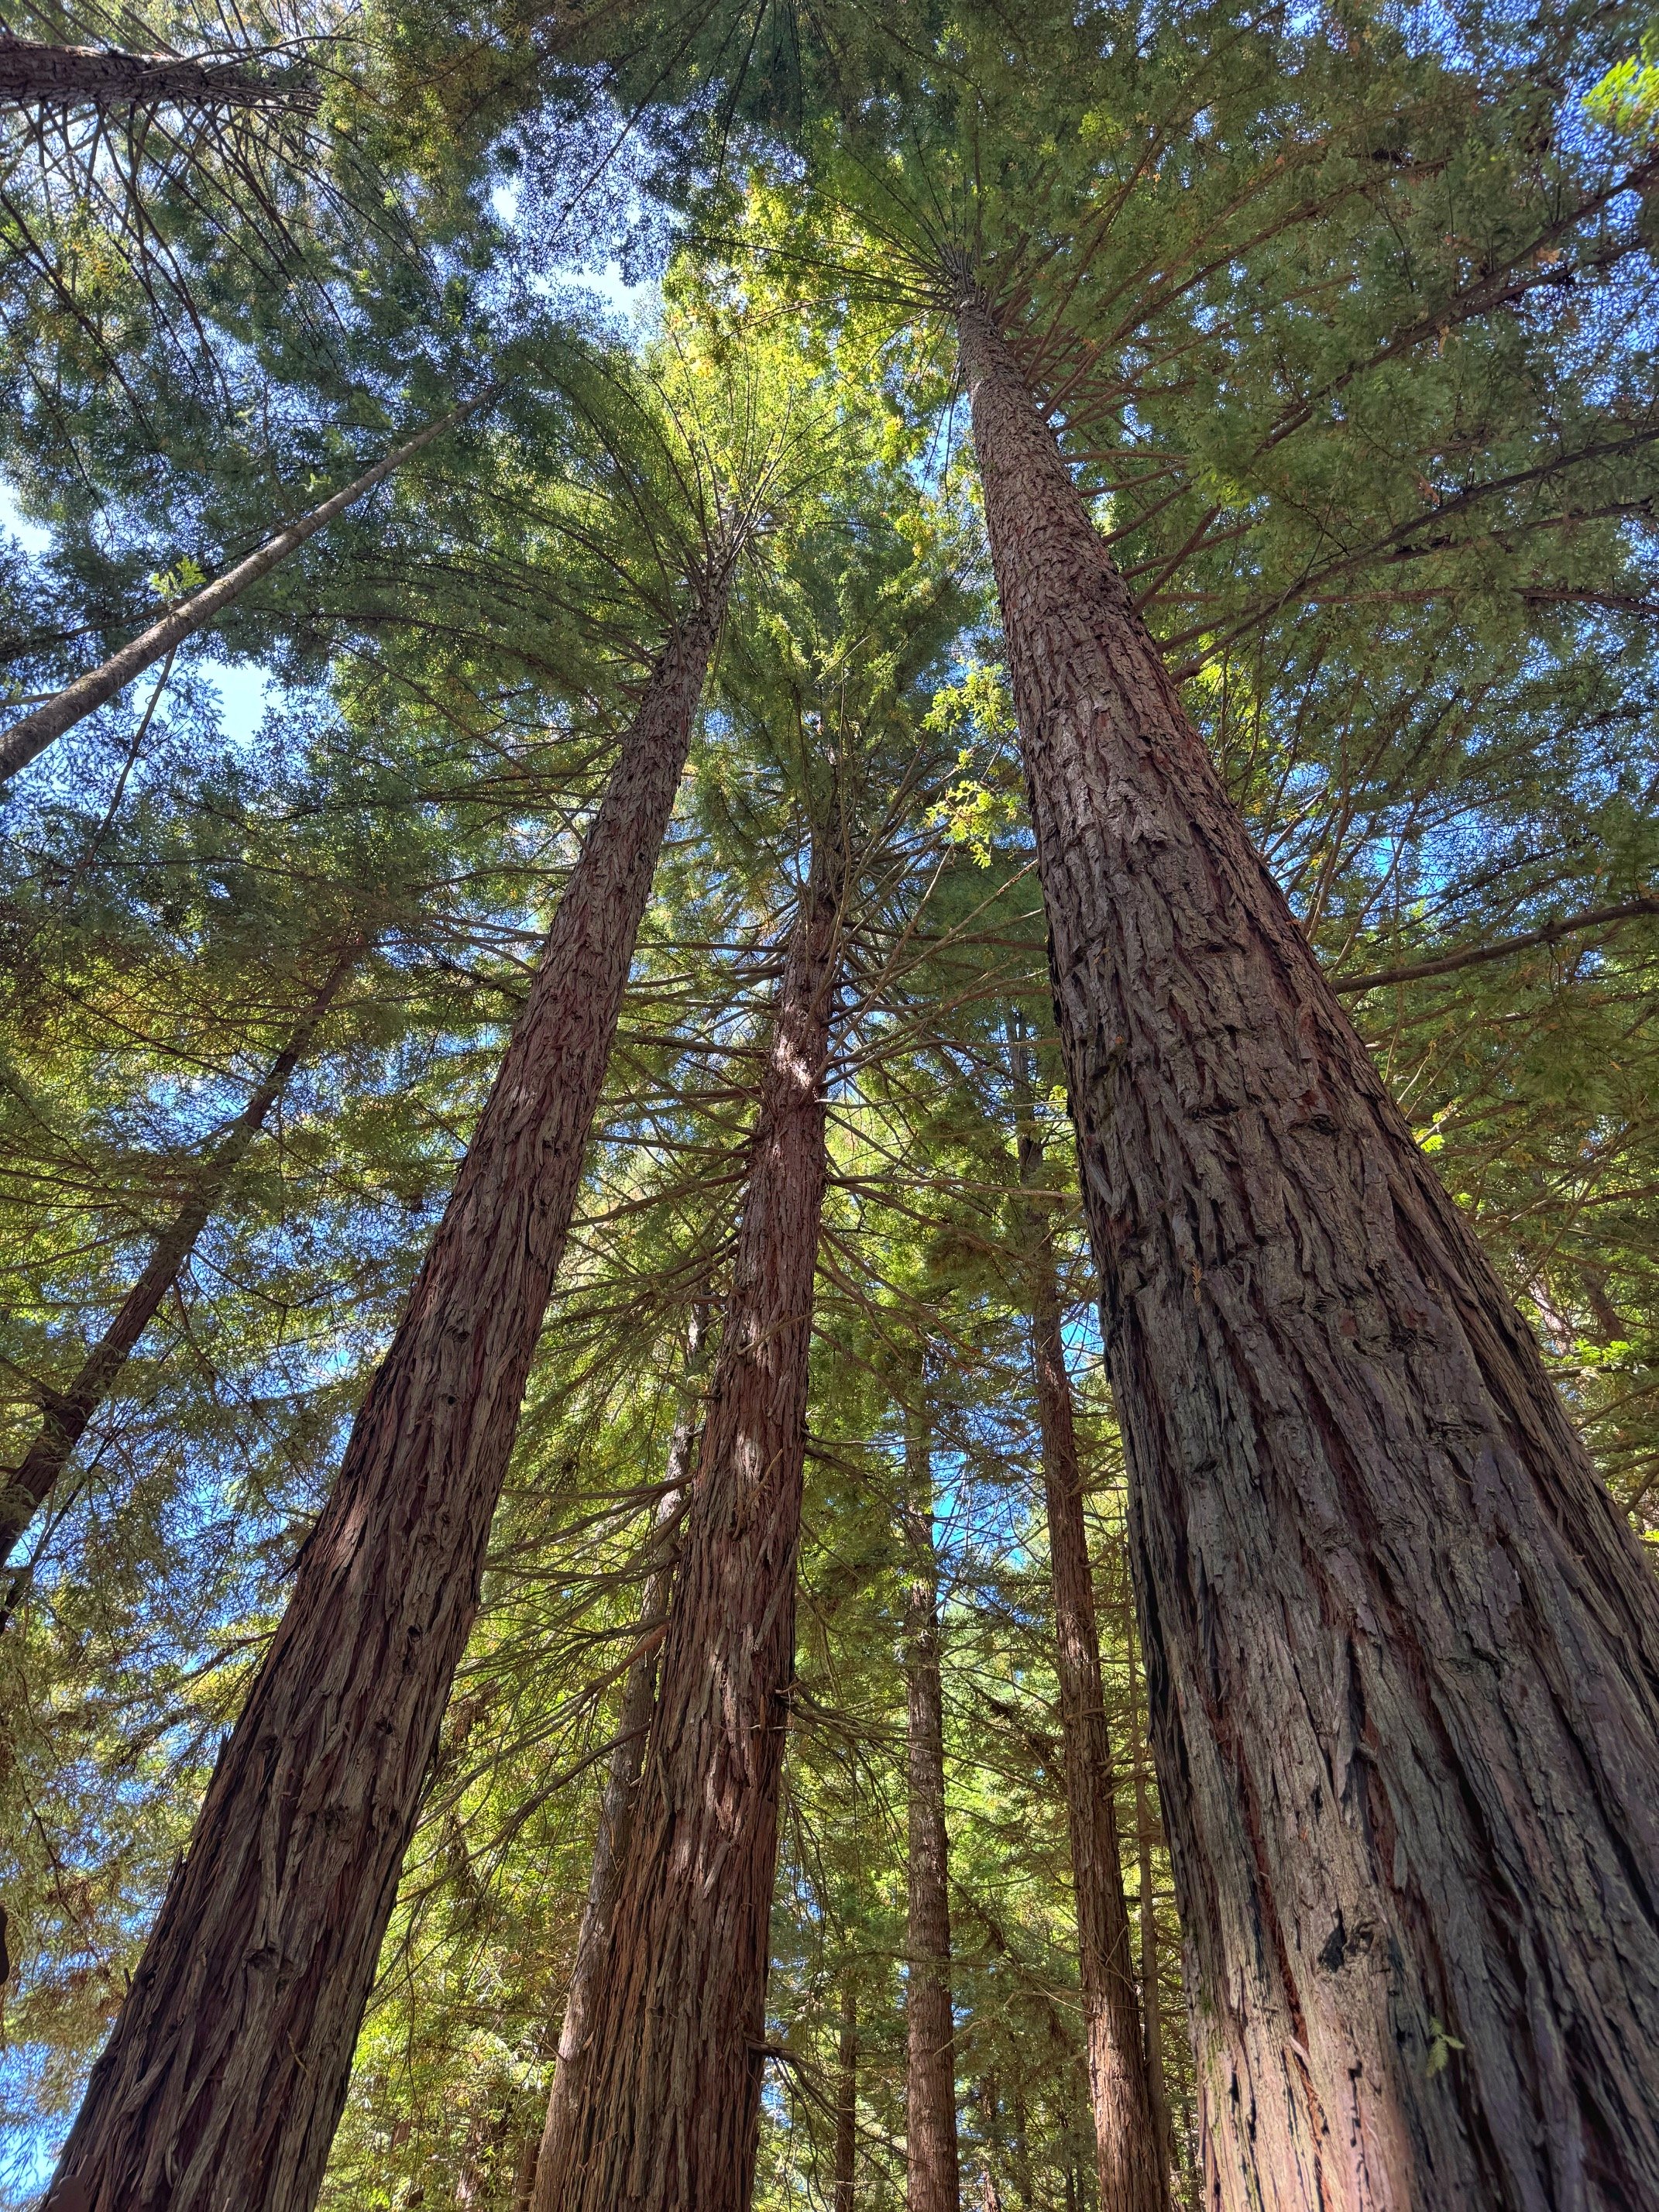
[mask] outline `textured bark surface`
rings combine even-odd
[[[616,1738],[603,1787],[590,1879],[561,2029],[536,2175],[547,2182],[532,2191],[532,2212],[558,2212],[551,2192],[557,2142],[573,2122],[589,2045],[589,2030],[598,1976],[604,1965],[656,1693],[657,1660],[669,1607],[674,1570],[673,1532],[693,1470],[701,1413],[688,1397],[677,1419],[670,1446],[665,1482],[655,1514],[655,1555],[641,1599],[642,1641],[625,1675]],[[694,1309],[687,1351],[688,1385],[695,1381],[702,1364],[704,1323],[702,1305]]]
[[[314,109],[316,91],[295,76],[263,76],[240,57],[196,57],[33,41],[0,32],[0,109],[10,106],[40,109],[166,106],[200,110],[228,108]]]
[[[132,1351],[173,1286],[239,1164],[277,1103],[362,948],[356,944],[341,954],[286,1043],[234,1121],[196,1170],[190,1194],[155,1242],[143,1271],[67,1388],[46,1397],[40,1431],[23,1459],[0,1490],[0,1563],[4,1561],[59,1477],[95,1412],[104,1403]]]
[[[761,1092],[732,1277],[664,1648],[657,1705],[603,1970],[598,1974],[587,2064],[568,2126],[543,2152],[545,2203],[575,2212],[746,2212],[752,2194],[764,2049],[764,2009],[780,1779],[793,1664],[795,1573],[802,1497],[813,1283],[826,1166],[823,1092],[840,954],[840,897],[834,871],[816,866],[791,940]]]
[[[1133,1640],[1129,1639],[1132,1703],[1135,1705],[1133,1777],[1138,1865],[1140,2003],[1149,2096],[1155,2139],[1167,2174],[1175,2169],[1175,2138],[1164,2056],[1162,2010],[1159,1987],[1159,1938],[1153,1887],[1154,1814],[1147,1788],[1146,1764],[1134,1690]]]
[[[17,773],[51,744],[155,663],[166,659],[186,639],[207,626],[252,586],[435,439],[472,416],[493,397],[493,388],[441,416],[390,453],[338,492],[273,535],[235,566],[174,606],[132,641],[0,734],[0,781]]]
[[[906,2027],[906,2212],[959,2212],[960,2191],[951,1953],[940,1638],[930,1446],[927,1430],[916,1423],[906,1436],[906,1492],[902,1510],[908,1563],[903,1630],[907,1710],[908,1805]]]
[[[1108,1727],[1072,1391],[1066,1363],[1055,1261],[1046,1213],[1033,1205],[1025,1239],[1035,1384],[1049,1540],[1060,1704],[1089,2077],[1102,2212],[1168,2212],[1168,2172],[1155,2123],[1136,1985],[1136,1966],[1124,1893],[1115,1805],[1116,1777]],[[1018,1135],[1020,1179],[1028,1185],[1039,1181],[1042,1151],[1028,1127]]]
[[[857,2075],[858,2045],[855,1996],[849,1983],[842,1990],[837,2052],[836,2108],[832,2203],[833,2212],[854,2212],[857,2150]]]
[[[968,295],[959,325],[1050,929],[1054,983],[1115,1393],[1130,1456],[1134,1554],[1158,1768],[1191,1961],[1207,2202],[1223,2207],[1455,2208],[1455,2212],[1627,2212],[1659,2197],[1659,1597],[1636,1544],[1595,1480],[1528,1332],[1385,1091],[1230,805],[982,300]]]
[[[665,646],[547,937],[535,981],[403,1319],[356,1421],[331,1498],[301,1555],[291,1601],[216,1770],[203,1810],[61,2159],[58,2178],[80,2184],[94,2212],[307,2212],[313,2203],[347,2086],[351,2053],[454,1668],[476,1609],[486,1542],[515,1430],[523,1387],[576,1199],[583,1152],[658,853],[673,805],[713,637],[713,614],[699,611]]]

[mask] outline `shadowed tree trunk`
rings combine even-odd
[[[641,1643],[626,1674],[617,1736],[603,1789],[590,1880],[562,2026],[537,2170],[574,2115],[586,2054],[596,1978],[604,1962],[655,1697],[658,1655],[665,1626],[674,1571],[674,1532],[690,1479],[699,1430],[698,1408],[690,1395],[703,1362],[704,1308],[694,1305],[686,1352],[687,1394],[676,1422],[669,1449],[666,1485],[656,1509],[653,1565],[641,1596]]]
[[[1055,1257],[1046,1206],[1029,1200],[1024,1206],[1024,1269],[1031,1316],[1032,1358],[1050,1552],[1059,1691],[1090,2089],[1102,2212],[1168,2212],[1168,2174],[1155,2122],[1137,1997],[1135,1961],[1125,1899],[1115,1806],[1115,1771],[1108,1727],[1072,1391],[1066,1361]],[[1027,1048],[1015,1039],[1015,1091],[1020,1110],[1017,1142],[1020,1183],[1028,1190],[1040,1187],[1043,1151],[1030,1121]]]
[[[930,1437],[920,1412],[907,1414],[905,1492],[901,1510],[907,1558],[904,1623],[908,1826],[906,2003],[906,2212],[959,2212],[960,2193],[951,1955],[940,1640]]]
[[[195,1830],[64,2151],[58,2179],[74,2182],[91,2212],[305,2212],[313,2203],[347,2086],[351,2053],[455,1667],[475,1613],[489,1530],[514,1438],[524,1384],[577,1196],[583,1153],[658,854],[672,811],[720,611],[715,588],[665,646],[545,940],[536,979],[405,1312],[357,1417],[328,1504],[301,1556],[292,1598],[217,1765]]]
[[[837,2057],[836,2125],[834,2154],[833,2212],[854,2212],[857,2145],[857,2073],[858,2045],[855,1995],[849,1978],[842,1987]]]
[[[313,111],[318,103],[314,86],[291,68],[263,76],[246,55],[188,56],[28,40],[0,31],[0,108],[46,109],[172,106],[202,111],[229,108]]]
[[[659,1693],[605,1960],[596,1977],[587,2063],[564,2132],[544,2147],[538,2204],[568,2212],[745,2212],[752,2195],[765,2039],[765,1998],[780,1781],[793,1662],[795,1571],[802,1498],[813,1280],[826,1168],[824,1085],[841,946],[840,872],[820,844],[790,943],[760,1095],[733,1272],[663,1652]]]
[[[241,1111],[194,1172],[191,1193],[156,1240],[143,1271],[66,1389],[46,1395],[40,1432],[0,1494],[0,1563],[5,1560],[63,1471],[97,1409],[105,1402],[137,1344],[174,1284],[241,1160],[285,1090],[343,983],[362,953],[361,942],[343,950],[284,1046]]]
[[[1140,2008],[1145,2041],[1148,2087],[1155,2136],[1166,2171],[1173,2172],[1176,2165],[1174,2130],[1164,2066],[1159,1980],[1158,1934],[1153,1886],[1152,1852],[1154,1841],[1153,1811],[1147,1789],[1146,1766],[1136,1688],[1132,1618],[1125,1624],[1129,1630],[1130,1685],[1133,1732],[1133,1777],[1139,1881]],[[1126,1614],[1132,1614],[1132,1604],[1126,1603]]]
[[[1113,1383],[1132,1468],[1132,1531],[1155,1751],[1194,1990],[1206,2203],[1221,2208],[1445,2208],[1447,2212],[1614,2212],[1659,2198],[1659,1593],[1547,1381],[1535,1345],[1378,1078],[1223,791],[981,295],[963,286],[958,321],[1050,933],[1053,979]]]
[[[492,386],[471,401],[451,410],[385,456],[341,490],[273,535],[226,573],[178,603],[126,645],[0,734],[0,782],[16,774],[55,740],[157,662],[166,660],[187,638],[206,627],[251,586],[396,471],[403,463],[483,407],[493,395]]]

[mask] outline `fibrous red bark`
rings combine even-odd
[[[952,1989],[938,1563],[934,1538],[930,1438],[927,1429],[914,1413],[908,1417],[902,1518],[906,1553],[904,1662],[907,1701],[908,1834],[906,1977],[906,2212],[959,2212],[960,2190]]]
[[[476,1610],[489,1528],[507,1463],[526,1378],[576,1200],[583,1155],[657,855],[673,805],[720,611],[716,587],[673,633],[660,656],[545,941],[534,984],[405,1312],[356,1419],[329,1503],[301,1554],[290,1602],[217,1765],[202,1812],[61,2158],[58,2185],[72,2182],[92,2212],[309,2212],[346,2091],[351,2053],[455,1667]]]
[[[1115,1805],[1116,1777],[1108,1724],[1071,1382],[1066,1368],[1055,1256],[1046,1211],[1034,1203],[1027,1207],[1024,1255],[1031,1322],[1033,1368],[1049,1543],[1060,1706],[1090,2088],[1102,2212],[1168,2212],[1168,2170],[1156,2124],[1136,1987],[1136,1967],[1125,1898]],[[1041,1182],[1042,1148],[1028,1119],[1022,1119],[1017,1139],[1021,1182],[1029,1188]]]
[[[1224,793],[981,295],[963,288],[959,326],[1050,932],[1054,982],[1111,1376],[1132,1469],[1132,1532],[1158,1768],[1190,1960],[1207,2203],[1218,2207],[1613,2212],[1659,2197],[1659,1596],[1473,1232],[1418,1150]]]
[[[46,1397],[40,1428],[21,1462],[0,1490],[0,1563],[4,1561],[63,1472],[94,1413],[108,1396],[131,1352],[175,1282],[233,1176],[309,1048],[316,1030],[361,953],[360,943],[343,951],[260,1084],[196,1171],[189,1195],[155,1241],[148,1262],[107,1327],[67,1387]]]
[[[0,107],[40,109],[173,106],[200,111],[229,108],[315,109],[315,87],[292,72],[262,75],[245,54],[191,56],[29,40],[0,31]]]
[[[553,2173],[556,2154],[548,2154],[571,2124],[589,2048],[590,2021],[599,1974],[603,1970],[656,1692],[658,1656],[666,1621],[674,1571],[673,1531],[684,1504],[700,1431],[698,1407],[688,1400],[681,1407],[671,1441],[666,1480],[654,1516],[655,1553],[641,1599],[641,1642],[625,1674],[615,1745],[606,1766],[589,1882],[557,2047],[555,2069],[535,2172]],[[694,1308],[687,1349],[688,1383],[701,1370],[705,1317],[701,1304]],[[538,2189],[532,2194],[532,2212],[554,2212],[551,2197]]]
[[[820,848],[791,939],[761,1091],[728,1299],[662,1657],[657,1704],[604,1966],[597,1976],[587,2063],[567,2127],[544,2148],[538,2203],[577,2212],[747,2212],[753,2188],[764,2048],[764,2008],[780,1782],[793,1662],[795,1569],[801,1509],[814,1270],[826,1171],[824,1084],[841,944],[840,874]]]

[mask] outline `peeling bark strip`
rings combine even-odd
[[[907,1422],[905,1486],[902,1512],[908,1565],[903,1631],[907,1708],[908,1816],[906,1983],[906,2212],[959,2212],[960,2188],[949,1903],[949,1851],[945,1811],[941,1656],[930,1438],[919,1414]]]
[[[493,386],[472,400],[449,411],[380,459],[352,483],[273,536],[225,574],[182,601],[112,656],[75,681],[0,735],[0,782],[16,774],[56,739],[214,619],[295,550],[441,434],[470,417],[495,396]]]
[[[234,107],[313,112],[317,105],[316,89],[299,76],[261,76],[244,55],[192,57],[27,40],[0,31],[0,107],[41,109],[176,106],[199,111]]]
[[[841,945],[841,882],[820,849],[789,948],[762,1087],[732,1277],[664,1650],[658,1701],[603,1972],[598,1975],[587,2067],[566,2127],[544,2150],[536,2205],[567,2212],[748,2212],[757,2144],[779,1788],[793,1661],[795,1571],[801,1507],[815,1259],[826,1172],[824,1085]]]
[[[1029,1202],[1025,1256],[1032,1329],[1032,1358],[1045,1492],[1056,1633],[1056,1660],[1088,2069],[1102,2212],[1168,2212],[1168,2170],[1156,2121],[1136,1987],[1136,1966],[1123,1890],[1113,1753],[1108,1728],[1072,1392],[1066,1362],[1054,1255],[1045,1211]],[[1021,1182],[1029,1187],[1039,1181],[1042,1150],[1027,1122],[1017,1135]]]
[[[3,1563],[64,1470],[96,1410],[106,1401],[128,1358],[174,1283],[238,1167],[310,1046],[317,1029],[363,950],[360,942],[343,951],[280,1054],[234,1121],[196,1171],[191,1194],[156,1240],[143,1271],[67,1389],[47,1395],[40,1431],[22,1461],[0,1488],[0,1563]]]
[[[658,1654],[671,1599],[674,1570],[673,1532],[691,1476],[700,1430],[699,1410],[688,1397],[677,1419],[668,1455],[667,1480],[655,1515],[655,1558],[641,1597],[641,1644],[626,1674],[615,1746],[607,1765],[588,1887],[557,2048],[555,2070],[535,2172],[571,2121],[586,2056],[598,1974],[604,1965],[656,1693]],[[703,1307],[695,1306],[686,1352],[687,1384],[695,1383],[703,1361]],[[532,2193],[532,2212],[539,2202]]]
[[[217,1766],[193,1835],[64,2152],[58,2177],[83,2187],[85,2212],[310,2212],[348,2086],[351,2054],[454,1669],[475,1613],[489,1529],[513,1442],[524,1384],[574,1209],[585,1146],[658,854],[672,811],[720,611],[709,604],[689,617],[664,648],[545,941],[537,976],[404,1317],[359,1413],[327,1507],[302,1553],[292,1599]]]
[[[981,295],[961,298],[960,335],[1049,923],[1053,976],[1114,1388],[1133,1471],[1132,1528],[1158,1766],[1188,1943],[1203,2115],[1206,2206],[1362,2212],[1626,2212],[1659,2196],[1659,1594],[1545,1376],[1534,1342],[1381,1084],[1218,784]]]

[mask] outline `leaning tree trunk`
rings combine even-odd
[[[1031,1320],[1033,1368],[1049,1541],[1060,1705],[1089,2080],[1102,2212],[1168,2212],[1168,2175],[1157,2128],[1137,1996],[1134,1954],[1125,1899],[1115,1805],[1116,1778],[1108,1725],[1071,1384],[1066,1368],[1055,1258],[1047,1212],[1027,1200],[1024,1259]],[[1029,1190],[1040,1183],[1042,1147],[1024,1115],[1017,1136],[1020,1183]]]
[[[929,1437],[920,1419],[907,1417],[905,1495],[900,1510],[908,1560],[903,1630],[907,1708],[908,1810],[906,2028],[906,2212],[958,2212],[960,2192],[951,1954],[940,1635]]]
[[[58,2175],[92,2212],[305,2212],[313,2203],[347,2086],[352,2051],[454,1668],[476,1610],[488,1533],[513,1442],[524,1384],[579,1189],[582,1157],[659,847],[671,814],[719,615],[702,604],[665,646],[544,946],[538,973],[403,1319],[357,1416],[328,1505],[302,1553],[291,1601],[218,1763],[192,1838],[64,2151]]]
[[[11,107],[36,111],[144,109],[164,106],[199,113],[231,108],[312,112],[318,105],[316,88],[306,73],[289,68],[264,75],[249,63],[262,58],[240,54],[190,56],[103,46],[74,46],[27,40],[0,31],[0,111]]]
[[[641,1640],[625,1677],[617,1735],[606,1770],[587,1893],[568,1986],[536,2172],[553,2170],[550,2150],[571,2123],[586,2057],[598,1976],[604,1964],[656,1692],[657,1658],[665,1625],[674,1573],[674,1534],[690,1482],[699,1430],[697,1410],[689,1395],[677,1419],[669,1449],[666,1484],[658,1502],[653,1530],[653,1557],[641,1601]],[[701,1302],[694,1307],[686,1353],[687,1385],[694,1386],[702,1365],[704,1310]],[[532,2209],[548,2202],[532,2191]]]
[[[280,1053],[239,1115],[195,1173],[189,1196],[155,1242],[148,1263],[109,1324],[66,1389],[46,1394],[40,1427],[27,1453],[0,1492],[0,1563],[4,1561],[61,1474],[94,1415],[106,1401],[134,1348],[174,1284],[239,1164],[280,1098],[344,980],[361,955],[362,944],[355,941],[337,958]]]
[[[1133,1473],[1132,1528],[1157,1759],[1183,1927],[1192,1950],[1207,2203],[1223,2207],[1614,2212],[1659,2198],[1659,1593],[1546,1377],[1537,1350],[1461,1214],[1419,1151],[1225,797],[981,295],[964,289],[960,332],[1050,932],[1053,979],[1091,1232],[1103,1281],[1103,1333]]]
[[[658,1699],[603,1970],[598,1977],[588,2057],[577,2100],[557,2141],[544,2144],[537,2203],[565,2212],[745,2212],[752,2196],[764,2049],[764,2010],[780,1780],[793,1664],[794,1578],[801,1510],[814,1272],[826,1167],[823,1086],[840,955],[840,876],[819,852],[792,938],[760,1097],[732,1277],[662,1658]]]
[[[450,410],[386,455],[345,487],[272,535],[228,571],[178,603],[134,639],[0,734],[0,782],[15,775],[54,741],[154,665],[168,659],[186,639],[210,625],[247,589],[445,432],[467,420],[493,398],[493,386],[472,400]]]

